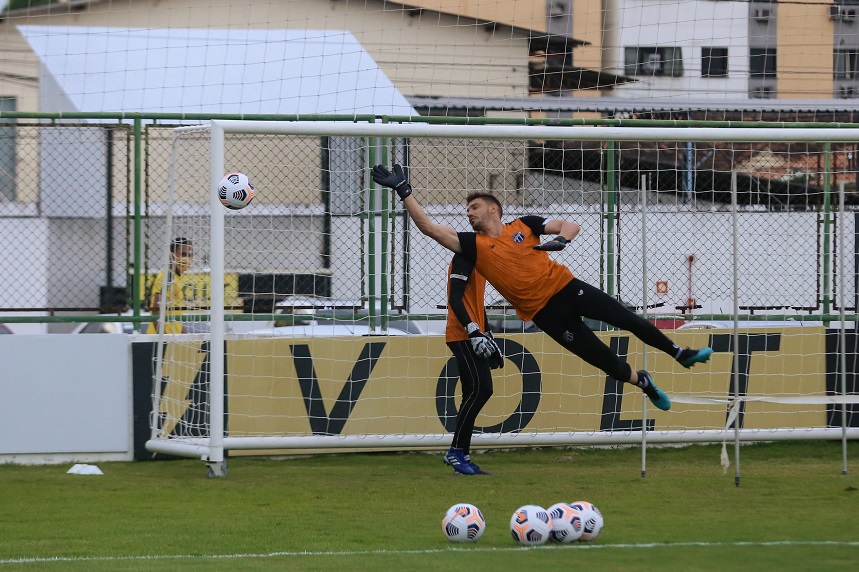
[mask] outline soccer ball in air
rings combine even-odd
[[[218,185],[218,197],[221,203],[230,210],[239,210],[249,205],[254,197],[254,188],[247,175],[237,172],[232,172],[225,175]]]
[[[586,501],[577,501],[569,504],[573,509],[577,510],[582,514],[583,522],[583,531],[581,536],[581,540],[594,540],[599,536],[604,524],[604,519],[599,509],[591,503]]]
[[[521,544],[528,545],[537,545],[544,544],[549,538],[551,530],[551,521],[546,509],[536,505],[524,505],[516,510],[513,514],[510,521],[510,530],[515,541]]]
[[[584,530],[584,520],[583,515],[579,510],[575,509],[567,503],[555,503],[547,509],[551,522],[551,526],[550,539],[560,543],[568,543],[580,539]]]
[[[472,504],[464,503],[460,503],[450,507],[442,521],[442,529],[447,539],[452,542],[473,542],[478,540],[482,535],[485,529],[485,520],[480,510]]]

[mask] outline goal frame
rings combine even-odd
[[[521,140],[751,142],[779,141],[785,142],[851,143],[859,139],[859,128],[823,128],[615,127],[521,125],[456,125],[423,123],[350,123],[334,121],[264,121],[212,120],[210,126],[210,235],[211,300],[209,437],[183,439],[180,443],[154,437],[145,444],[149,451],[202,458],[212,467],[225,467],[225,451],[233,449],[257,450],[357,448],[437,448],[447,446],[449,434],[276,437],[224,437],[224,415],[225,389],[224,232],[225,212],[217,198],[217,186],[225,171],[225,137],[229,134],[268,134],[310,136],[348,136],[378,138],[447,138]],[[616,431],[596,433],[549,433],[479,434],[474,437],[474,446],[540,446],[629,444],[718,442],[732,439],[738,448],[740,442],[809,439],[841,439],[844,444],[844,468],[846,472],[846,439],[859,437],[859,428],[846,427],[846,405],[859,403],[859,396],[846,394],[845,331],[846,314],[841,304],[841,395],[797,397],[782,402],[809,404],[836,404],[842,407],[842,428],[786,429],[742,429],[730,423],[723,429],[700,431],[648,431],[645,426],[639,431]],[[690,403],[715,403],[712,398],[677,395],[674,401]],[[749,397],[737,395],[716,401],[735,408]],[[737,190],[735,180],[731,190],[734,230],[736,234]],[[737,348],[739,309],[734,307],[734,343]],[[844,215],[844,188],[842,184],[839,190],[839,217]],[[215,469],[215,476],[223,476],[226,469]],[[644,399],[643,417],[647,417],[647,403]]]

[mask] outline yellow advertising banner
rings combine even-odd
[[[227,343],[227,386],[228,432],[230,436],[301,435],[433,434],[452,431],[460,399],[457,366],[441,336],[376,336],[372,337],[282,338],[234,340]],[[734,352],[733,333],[726,331],[672,332],[672,336],[681,346],[714,348],[711,361],[686,370],[671,357],[644,346],[627,332],[599,332],[600,338],[637,369],[648,369],[664,392],[677,397],[670,411],[662,412],[648,405],[646,418],[650,431],[694,431],[726,427],[727,399],[736,392],[751,399],[740,407],[740,423],[743,428],[826,427],[825,405],[789,404],[754,400],[763,397],[825,396],[825,330],[821,327],[796,328],[744,330],[739,337],[739,352]],[[493,371],[494,394],[476,421],[478,430],[493,432],[589,432],[641,430],[645,398],[637,387],[615,381],[560,347],[544,333],[497,336],[506,359],[503,369]],[[711,397],[715,402],[698,404],[681,396]],[[183,373],[191,375],[196,364]]]

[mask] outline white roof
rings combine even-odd
[[[342,30],[224,30],[202,29],[141,29],[98,27],[18,26],[40,60],[40,111],[229,113],[258,114],[415,114],[414,109],[350,32]]]

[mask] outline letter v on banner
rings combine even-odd
[[[308,345],[304,344],[290,346],[299,383],[312,433],[316,435],[337,435],[341,433],[379,357],[385,346],[385,342],[368,342],[364,346],[329,415],[326,411],[321,392]]]

